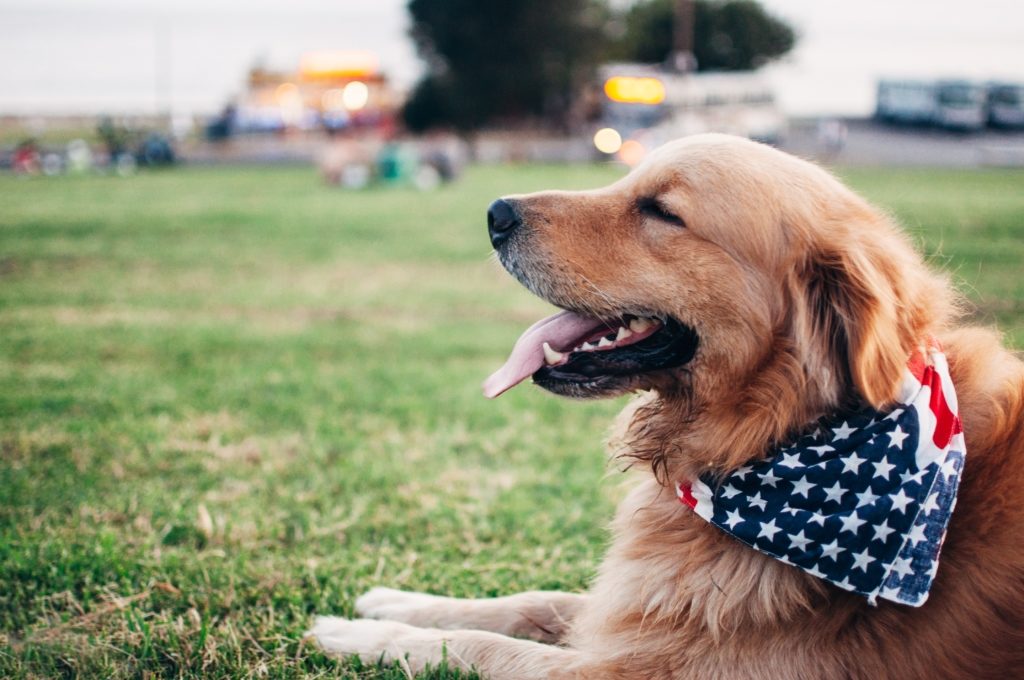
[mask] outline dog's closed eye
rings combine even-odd
[[[684,220],[677,215],[665,208],[663,204],[657,199],[652,197],[645,197],[637,200],[637,210],[641,215],[683,228],[686,226]]]

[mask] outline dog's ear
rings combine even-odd
[[[913,349],[947,317],[952,307],[948,286],[945,280],[932,274],[904,237],[882,216],[870,215],[857,224],[845,224],[838,239],[829,244],[818,243],[805,264],[803,278],[812,325],[818,338],[829,346],[836,364],[846,369],[849,382],[863,399],[875,408],[882,408],[896,399],[906,364]]]
[[[848,372],[849,380],[862,397],[872,406],[879,408],[894,400],[910,350],[904,344],[907,333],[899,327],[898,301],[890,277],[865,253],[844,250],[818,254],[808,267],[807,280],[810,305],[818,330],[838,361]]]

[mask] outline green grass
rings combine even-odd
[[[350,194],[322,186],[312,170],[178,170],[129,178],[0,179],[0,677],[288,677],[401,678],[401,671],[337,662],[298,642],[313,613],[351,614],[353,598],[376,583],[462,596],[497,595],[530,588],[582,589],[591,577],[606,540],[603,528],[619,492],[602,456],[601,435],[621,402],[568,403],[523,386],[494,403],[481,398],[478,384],[501,360],[520,330],[548,310],[490,261],[482,214],[491,198],[516,191],[597,186],[619,175],[612,167],[473,168],[461,183],[430,195],[392,189]],[[984,319],[997,321],[1018,342],[1024,338],[1024,172],[870,171],[843,173],[850,183],[899,216],[940,265],[953,269]]]

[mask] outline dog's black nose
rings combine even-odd
[[[488,209],[487,216],[489,236],[493,247],[497,248],[506,241],[521,224],[520,217],[512,205],[503,199],[498,199],[492,203]]]

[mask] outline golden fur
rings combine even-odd
[[[366,620],[319,619],[313,633],[328,651],[406,662],[413,671],[440,660],[443,646],[450,661],[496,680],[538,678],[786,679],[1024,677],[1024,367],[989,330],[956,327],[956,298],[945,278],[930,271],[894,223],[818,167],[764,146],[729,137],[708,134],[665,145],[624,179],[606,188],[587,192],[548,192],[515,198],[532,233],[518,255],[519,279],[550,302],[610,318],[627,309],[655,309],[692,326],[701,334],[699,352],[685,370],[663,373],[632,386],[646,391],[623,413],[612,453],[651,464],[616,513],[612,545],[589,594],[527,593],[489,600],[461,600],[375,588],[358,600],[356,609]],[[920,609],[883,602],[876,606],[752,550],[705,522],[676,500],[670,485],[706,472],[723,473],[765,453],[770,446],[851,398],[882,407],[894,399],[907,356],[929,334],[943,343],[957,390],[968,450],[960,491],[930,599]],[[642,216],[632,208],[642,196],[655,196],[687,223],[684,229]]]

